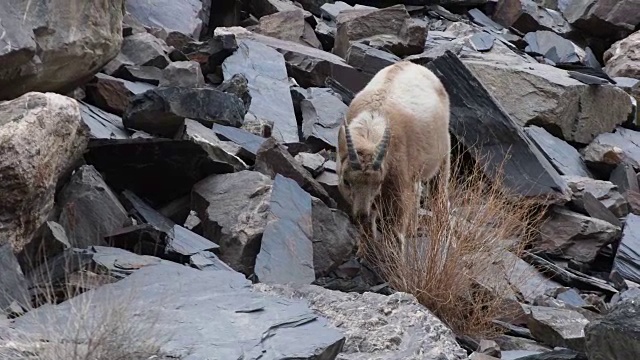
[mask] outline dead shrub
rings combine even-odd
[[[404,255],[400,250],[396,238],[388,228],[384,229],[376,244],[364,232],[361,250],[364,258],[373,264],[379,273],[394,290],[410,293],[458,334],[482,337],[490,337],[501,332],[493,323],[494,319],[515,315],[515,311],[506,309],[504,299],[514,292],[507,286],[488,289],[479,283],[478,278],[495,279],[501,277],[510,282],[518,281],[512,273],[514,263],[502,263],[502,269],[494,261],[501,251],[508,250],[519,256],[535,235],[537,226],[544,213],[538,206],[540,199],[529,199],[513,197],[501,184],[501,175],[489,182],[477,163],[471,165],[460,156],[452,157],[450,180],[448,184],[450,206],[448,211],[445,195],[432,188],[426,214],[419,215],[407,234]]]

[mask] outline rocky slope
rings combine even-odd
[[[154,352],[166,358],[195,359],[631,359],[637,357],[640,328],[637,304],[640,288],[640,125],[636,108],[640,95],[640,2],[633,0],[476,0],[410,1],[252,0],[96,1],[7,0],[0,5],[0,278],[0,354],[11,359],[58,358],[71,341],[91,352],[91,342],[77,336],[76,324],[88,319],[92,331],[100,331],[100,317],[113,305],[127,305],[129,315],[118,317],[121,328],[157,325],[166,340]],[[537,243],[508,272],[525,273],[527,282],[498,281],[492,285],[514,290],[506,301],[522,309],[521,318],[496,322],[509,331],[491,340],[457,336],[410,295],[393,291],[367,266],[354,258],[357,230],[348,217],[346,203],[338,193],[334,151],[339,126],[351,99],[379,69],[402,59],[426,66],[442,79],[451,97],[451,135],[471,152],[490,178],[496,175],[497,163],[505,160],[505,185],[518,196],[532,197],[549,206]],[[58,305],[41,305],[46,288],[57,297]],[[122,336],[130,340],[150,336],[147,328]],[[494,254],[496,263],[516,256],[506,251]],[[83,294],[66,296],[68,287]]]

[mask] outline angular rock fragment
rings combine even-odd
[[[297,42],[298,43],[320,49],[321,45],[314,32],[310,24],[305,21],[304,17],[304,13],[302,9],[297,9],[293,10],[283,11],[261,17],[259,24],[255,30],[256,33],[287,41]]]
[[[0,101],[13,99],[31,91],[47,92],[52,91],[64,93],[73,89],[96,73],[117,55],[122,43],[123,0],[115,0],[101,5],[83,0],[71,0],[58,3],[42,0],[10,0],[0,3],[0,17],[2,21],[0,60],[2,67],[0,74]]]
[[[273,178],[278,174],[282,175],[295,181],[306,191],[313,196],[319,198],[326,204],[331,207],[335,207],[336,203],[306,169],[295,160],[282,145],[277,143],[274,138],[268,138],[261,146],[257,153],[255,168],[256,170]]]
[[[591,166],[608,170],[608,174],[619,164],[626,164],[631,166],[636,170],[640,170],[640,132],[620,127],[616,127],[615,132],[606,132],[599,135],[586,147],[581,151],[586,162]]]
[[[328,3],[321,5],[320,9],[322,17],[336,22],[339,13],[345,10],[350,10],[354,8],[350,5],[341,1],[336,1],[333,3]]]
[[[636,11],[638,4],[636,0],[622,0],[613,2],[605,0],[585,0],[583,1],[575,1],[559,2],[561,12],[570,24],[588,34],[598,37],[609,37],[620,38],[632,32],[637,25],[640,24],[640,14]]]
[[[311,141],[320,142],[324,147],[329,146],[333,149],[337,147],[338,132],[339,128],[343,123],[348,108],[333,90],[324,88],[308,88],[305,99],[300,101],[300,110],[302,118],[302,128],[303,138],[307,141]]]
[[[316,277],[321,277],[326,276],[340,265],[347,261],[353,252],[357,243],[357,238],[359,234],[357,229],[351,222],[348,215],[340,210],[328,208],[321,200],[315,198],[312,200],[313,234],[312,240],[313,246],[313,261]]]
[[[297,285],[310,284],[315,280],[313,246],[311,240],[313,234],[311,196],[299,187],[296,182],[279,174],[274,177],[269,206],[269,212],[261,241],[261,247],[255,261],[255,274],[259,282],[270,284],[275,283]]]
[[[588,263],[593,261],[601,248],[613,242],[618,239],[621,233],[621,229],[606,221],[588,217],[559,207],[554,207],[540,229],[540,241],[535,245],[546,252],[565,259],[574,259],[579,262]]]
[[[345,59],[348,64],[372,76],[385,67],[389,66],[398,61],[401,61],[399,57],[391,53],[368,46],[361,42],[352,42],[345,56]]]
[[[0,274],[3,274],[0,277],[0,315],[6,314],[6,311],[14,301],[26,308],[29,302],[27,287],[27,282],[22,271],[19,263],[13,252],[11,244],[0,245]]]
[[[589,86],[569,77],[566,71],[545,64],[525,63],[508,65],[484,60],[465,60],[465,63],[473,73],[516,121],[523,125],[538,125],[562,139],[583,144],[587,144],[600,134],[614,130],[617,125],[626,122],[632,107],[628,94],[616,87],[607,85],[595,87]],[[528,106],[521,106],[524,102]]]
[[[212,174],[221,174],[235,171],[231,164],[221,163],[219,159],[212,159],[210,154],[198,144],[188,140],[157,139],[140,137],[131,139],[115,140],[98,140],[92,143],[85,157],[86,162],[92,165],[108,179],[110,187],[117,193],[127,189],[148,201],[152,206],[160,206],[182,196],[189,194],[194,184]]]
[[[365,39],[372,42],[380,42],[384,48],[399,56],[405,56],[419,53],[423,51],[426,37],[426,29],[425,24],[416,21],[411,18],[404,5],[396,5],[381,9],[347,10],[337,15],[337,30],[334,48],[333,52],[337,55],[345,58],[351,42]]]
[[[212,130],[220,137],[240,146],[241,150],[238,154],[243,160],[253,162],[261,145],[266,141],[266,139],[251,133],[243,129],[228,126],[224,126],[219,124],[214,124]]]
[[[250,40],[239,40],[236,52],[225,60],[223,66],[224,79],[229,79],[236,74],[243,74],[248,81],[249,91],[252,99],[247,115],[273,122],[273,136],[280,142],[295,142],[299,141],[296,121],[291,98],[289,92],[288,77],[283,56],[273,49],[258,42]]]
[[[534,31],[526,34],[523,39],[528,45],[524,50],[531,55],[539,55],[543,56],[554,63],[582,63],[586,57],[586,53],[580,48],[572,42],[551,31]]]
[[[251,96],[250,91],[248,85],[248,80],[244,75],[240,74],[235,74],[230,78],[226,80],[217,87],[217,89],[223,92],[235,95],[242,100],[245,108],[245,112],[248,112],[251,104]]]
[[[297,161],[308,171],[315,177],[319,175],[324,169],[325,158],[321,155],[316,153],[312,154],[313,153],[304,153],[304,152],[296,155],[294,158]]]
[[[597,180],[586,177],[572,176],[563,176],[572,192],[572,202],[578,209],[585,210],[580,198],[586,193],[590,193],[604,205],[608,209],[618,217],[624,217],[629,211],[628,206],[628,202],[615,185],[609,181]]]
[[[328,290],[314,285],[302,286],[294,288],[278,285],[258,284],[256,288],[267,294],[274,294],[289,299],[305,299],[313,310],[326,318],[330,324],[346,335],[344,347],[337,358],[353,360],[398,358],[407,359],[413,358],[411,354],[421,354],[414,356],[427,359],[467,360],[466,351],[456,343],[454,335],[449,328],[423,306],[418,303],[414,296],[404,293],[396,293],[389,296],[368,292],[361,294]]]
[[[635,192],[640,192],[640,187],[637,176],[635,172],[631,166],[627,164],[620,164],[613,170],[610,176],[609,181],[616,185],[619,191],[624,194],[630,191]]]
[[[124,38],[120,54],[114,60],[115,63],[111,63],[106,66],[108,73],[113,73],[119,70],[118,64],[128,65],[145,66],[150,66],[162,69],[166,67],[171,61],[168,56],[170,50],[165,42],[149,33],[140,33]]]
[[[529,311],[528,327],[536,339],[550,346],[557,347],[564,347],[584,353],[585,347],[584,327],[590,322],[583,315],[574,310],[534,306],[530,306]]]
[[[126,131],[124,126],[120,117],[102,110],[99,108],[81,101],[79,102],[82,114],[82,119],[83,121],[89,129],[91,139],[126,139],[130,138],[129,132]]]
[[[640,317],[637,300],[633,301],[626,301],[617,305],[600,319],[595,320],[589,323],[585,328],[586,353],[589,359],[597,360],[614,359],[632,359],[637,357],[640,352]]]
[[[284,12],[294,10],[298,10],[301,8],[295,5],[293,1],[289,0],[256,0],[249,3],[252,14],[259,18],[276,13],[280,12]],[[311,13],[304,11],[305,17],[311,17]]]
[[[208,12],[203,11],[206,1],[192,0],[162,0],[151,3],[145,0],[126,0],[126,11],[135,19],[147,27],[153,27],[162,29],[168,34],[172,32],[178,32],[193,38],[197,40],[202,34],[203,27],[207,26],[209,21]]]
[[[524,132],[532,139],[561,175],[571,175],[589,177],[593,177],[577,150],[566,142],[552,135],[543,128],[533,125],[524,128]]]
[[[192,207],[198,215],[202,222],[203,236],[220,246],[220,258],[235,270],[250,275],[253,271],[256,256],[260,250],[260,242],[268,219],[272,180],[261,173],[244,170],[236,173],[211,176],[194,185],[192,193]]]
[[[482,165],[486,174],[491,177],[499,174],[495,171],[501,169],[507,170],[501,176],[507,189],[517,194],[535,197],[540,196],[550,201],[566,201],[565,185],[557,172],[545,157],[526,136],[510,116],[506,114],[478,79],[452,52],[448,52],[426,65],[441,79],[451,99],[451,132],[463,146],[470,147],[473,155]],[[468,109],[475,109],[471,113]]]
[[[151,66],[124,65],[113,71],[106,71],[110,75],[118,78],[134,82],[141,82],[156,86],[163,80],[163,70],[159,68]]]
[[[173,62],[163,69],[163,76],[159,83],[159,86],[195,87],[204,87],[205,81],[200,66],[201,65],[194,61],[176,61],[178,62]]]
[[[573,30],[568,22],[564,18],[561,13],[556,10],[541,6],[540,1],[528,0],[506,0],[498,2],[492,17],[498,23],[506,27],[511,27],[523,33],[527,33],[542,30],[548,30],[561,35],[569,34]]]
[[[197,121],[186,119],[184,128],[182,138],[198,144],[209,154],[210,159],[223,164],[232,165],[235,171],[245,170],[248,165],[237,156],[240,152],[240,147],[230,142],[226,142],[222,141],[218,138],[213,130],[206,127]]]
[[[589,192],[585,192],[587,193],[582,194],[580,201],[581,205],[584,210],[590,217],[606,221],[619,228],[623,229],[623,224],[614,213],[610,210],[592,194]]]
[[[171,138],[183,126],[185,118],[195,120],[210,128],[215,122],[225,125],[238,126],[242,124],[245,111],[243,103],[237,96],[225,93],[216,89],[206,88],[187,88],[174,86],[152,89],[134,97],[127,108],[123,117],[123,123],[127,128],[145,131],[149,133]]]
[[[45,221],[53,207],[55,187],[61,176],[65,175],[82,155],[88,142],[89,130],[82,120],[80,108],[76,100],[58,94],[29,92],[13,100],[0,103],[0,180],[0,223],[0,244],[12,243],[16,251],[20,251],[25,243],[29,241],[35,232]]]
[[[638,49],[640,46],[640,31],[637,31],[628,37],[615,43],[604,53],[603,58],[605,65],[604,71],[610,76],[615,77],[627,77],[640,79],[640,52]],[[640,25],[640,16],[638,22]]]
[[[145,266],[120,281],[87,292],[57,305],[43,307],[22,317],[11,325],[18,331],[36,334],[50,343],[68,343],[77,339],[77,324],[85,325],[89,334],[97,330],[92,324],[104,324],[99,320],[115,310],[114,303],[124,315],[117,328],[143,332],[149,337],[162,339],[171,334],[180,334],[170,337],[171,341],[157,341],[159,354],[187,354],[194,358],[210,358],[233,359],[243,357],[256,359],[261,358],[333,359],[341,352],[344,342],[344,335],[327,325],[327,320],[315,314],[303,301],[279,297],[254,291],[250,282],[240,274],[229,271],[204,271],[167,262],[154,263]],[[81,313],[73,309],[87,309]],[[126,306],[121,306],[126,298]]]
[[[624,279],[639,283],[640,283],[640,216],[633,214],[629,214],[627,217],[621,240],[616,253],[613,263],[613,270],[617,271]]]
[[[135,82],[131,82],[126,80],[120,79],[101,73],[97,73],[92,81],[86,85],[85,90],[87,95],[86,100],[101,109],[116,115],[121,116],[128,105],[131,98],[136,95],[153,88],[153,86],[145,83]]]
[[[28,273],[33,268],[38,266],[46,260],[59,254],[71,247],[64,228],[59,223],[52,221],[46,221],[30,243],[26,244],[22,251],[18,255],[18,260],[24,272]]]

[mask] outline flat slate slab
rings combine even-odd
[[[127,304],[126,311],[137,316],[123,317],[121,325],[125,328],[135,323],[138,329],[143,321],[155,321],[149,325],[147,335],[165,339],[160,344],[162,353],[185,360],[228,359],[334,359],[342,349],[345,339],[343,334],[329,326],[325,319],[314,314],[304,301],[277,297],[252,290],[252,284],[241,274],[226,270],[214,271],[203,271],[176,264],[162,262],[143,267],[124,279],[87,292],[70,300],[54,306],[44,306],[15,320],[11,326],[17,330],[40,334],[53,341],[62,341],[76,338],[78,316],[85,317],[84,328],[90,331],[92,325],[105,311],[113,311],[113,304]],[[80,312],[73,309],[86,309]]]

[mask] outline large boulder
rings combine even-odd
[[[79,84],[89,79],[118,54],[122,42],[123,0],[103,2],[80,0],[50,1],[46,0],[5,0],[0,3],[0,64],[0,100],[12,99],[31,91],[45,92],[50,91],[70,91]]]
[[[637,0],[582,0],[580,1],[558,1],[559,8],[564,16],[570,24],[587,33],[599,37],[621,37],[632,32],[637,25],[640,24],[640,14]]]
[[[509,64],[498,62],[478,60],[465,60],[466,65],[513,118],[522,125],[535,125],[542,126],[554,135],[572,142],[587,144],[600,134],[614,130],[616,126],[625,122],[632,110],[632,104],[629,95],[622,89],[609,85],[594,87],[569,77],[568,72],[548,65],[532,63]]]
[[[586,352],[589,360],[630,359],[636,359],[640,357],[640,305],[637,299],[625,301],[617,305],[600,319],[594,320],[585,327]]]
[[[82,155],[88,142],[89,130],[82,120],[80,106],[76,100],[58,94],[29,92],[16,99],[0,103],[0,180],[0,244],[12,243],[17,250],[21,249],[39,227],[44,223],[53,207],[55,190],[58,181]]]
[[[203,30],[208,24],[209,19],[208,12],[204,11],[205,4],[211,1],[189,0],[155,0],[152,2],[145,0],[126,0],[126,10],[131,16],[145,26],[159,28],[163,30],[168,34],[175,32],[191,37],[198,40]]]
[[[640,79],[640,31],[637,31],[628,37],[615,43],[604,53],[603,58],[605,65],[604,71],[610,76],[615,77],[628,77]]]

